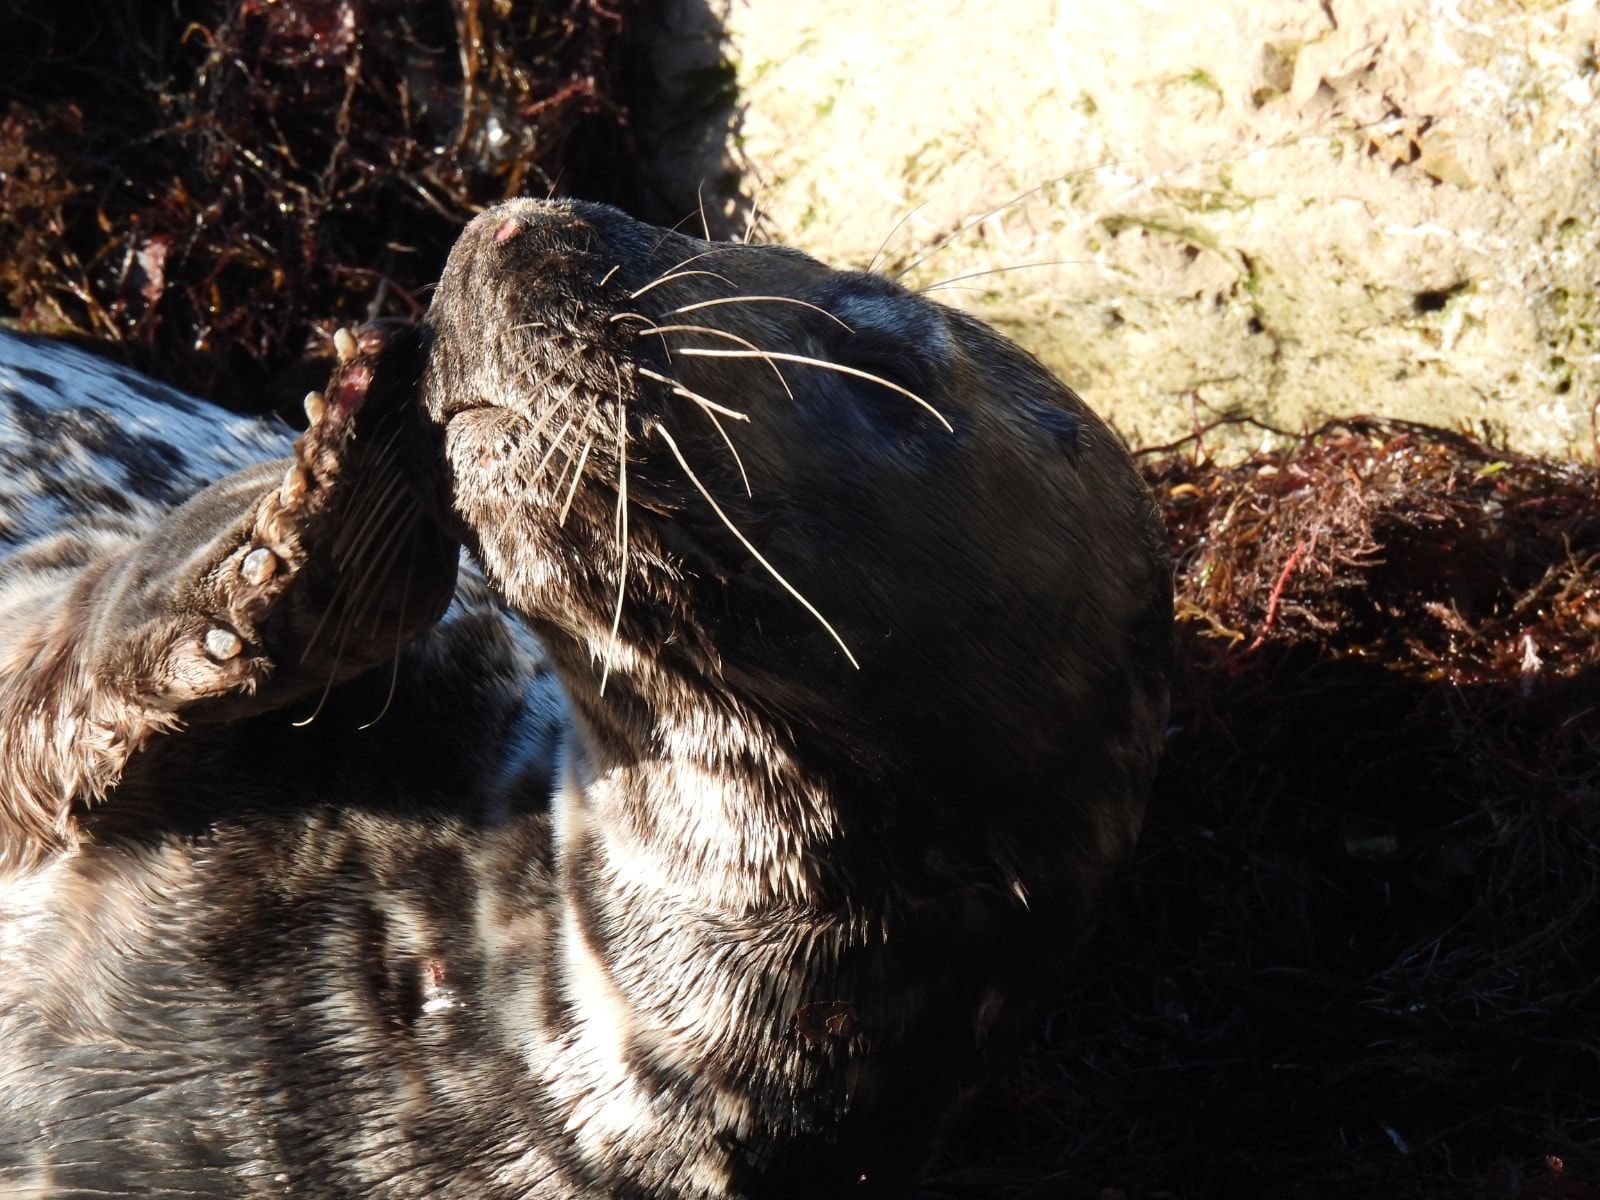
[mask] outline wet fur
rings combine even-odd
[[[475,221],[451,257],[411,379],[435,430],[440,504],[520,623],[470,574],[441,622],[400,654],[392,702],[387,663],[332,687],[313,722],[316,694],[149,737],[95,806],[74,799],[69,844],[10,874],[0,889],[0,1192],[53,1197],[132,1191],[147,1195],[635,1198],[903,1195],[946,1124],[1009,1057],[1059,987],[1104,886],[1133,841],[1164,724],[1170,605],[1153,509],[1113,437],[1034,361],[975,321],[781,248],[720,248],[706,275],[655,284],[706,246],[597,207],[518,204]],[[666,325],[673,307],[757,292],[804,299],[851,326],[796,305],[718,305],[687,317],[765,348],[854,362],[874,327],[873,363],[889,362],[955,426],[951,433],[903,397],[802,367],[783,368],[793,399],[766,362],[677,356],[620,311]],[[725,512],[830,624],[861,667],[717,519],[655,428],[660,425]],[[49,564],[13,555],[9,578],[58,593],[107,551],[91,548]],[[154,498],[112,536],[155,547],[175,517]],[[656,374],[751,419],[724,418],[738,462],[697,403],[669,391]],[[619,488],[627,487],[627,540],[617,529]],[[87,528],[90,504],[53,524]]]
[[[83,812],[119,786],[124,766],[152,740],[196,723],[230,722],[273,709],[385,659],[438,616],[454,575],[455,546],[406,486],[402,442],[416,439],[414,413],[395,402],[396,388],[408,391],[416,368],[408,347],[395,343],[382,365],[376,357],[340,366],[333,407],[318,397],[320,422],[294,443],[294,458],[247,467],[165,511],[152,502],[98,507],[71,474],[53,481],[65,506],[83,510],[0,561],[0,865],[22,866],[72,846]],[[24,473],[42,451],[26,435],[72,425],[72,409],[30,425],[37,408],[13,384],[9,425],[24,436],[7,439],[7,456]],[[243,558],[256,549],[270,567],[261,578],[246,578]],[[206,650],[211,632],[235,643],[233,657],[218,658]],[[11,339],[17,358],[37,356],[38,345]],[[348,531],[379,527],[360,544]],[[392,378],[373,384],[375,368]]]
[[[896,1195],[924,1159],[942,1126],[1009,1055],[1059,983],[1111,872],[1132,845],[1164,728],[1170,608],[1166,560],[1153,507],[1116,438],[1036,362],[985,327],[873,277],[837,272],[783,247],[717,246],[642,225],[603,207],[516,202],[480,217],[458,242],[432,306],[423,399],[440,424],[461,532],[494,583],[541,637],[580,722],[554,803],[552,857],[562,898],[556,960],[592,997],[574,1032],[548,1047],[566,1085],[568,1122],[584,1130],[618,1105],[596,1158],[650,1195]],[[826,370],[828,362],[891,373],[898,389]],[[693,355],[692,349],[755,347],[739,359]],[[747,417],[713,428],[706,401]],[[729,522],[771,561],[760,565]],[[569,418],[571,443],[550,445]]]

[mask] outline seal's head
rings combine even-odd
[[[1119,440],[1034,359],[980,322],[870,274],[834,270],[788,247],[709,243],[643,224],[605,206],[517,200],[476,218],[454,248],[427,320],[435,339],[422,388],[426,407],[442,431],[455,513],[494,581],[544,637],[591,735],[652,754],[676,731],[675,754],[700,736],[703,752],[731,758],[738,733],[758,724],[850,801],[843,808],[895,822],[929,843],[973,847],[991,862],[1035,854],[1019,844],[1018,807],[1047,811],[1073,856],[1096,866],[1062,878],[1069,893],[1130,844],[1163,729],[1169,648],[1170,582],[1157,515]]]

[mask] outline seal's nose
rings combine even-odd
[[[619,275],[631,278],[630,265],[637,262],[643,272],[658,269],[650,258],[658,232],[613,208],[589,202],[554,199],[517,198],[497,204],[474,216],[452,248],[432,310],[435,322],[452,319],[467,321],[480,318],[486,287],[506,286],[523,307],[532,303],[537,289],[553,289],[588,303],[598,299],[587,289]],[[451,315],[452,304],[438,304],[438,296],[448,297],[461,291],[460,314]]]
[[[567,202],[520,198],[496,205],[475,217],[463,235],[461,242],[497,258],[512,254],[518,261],[526,261],[526,255],[547,252],[565,253],[590,250],[595,234],[592,222]]]
[[[487,238],[495,244],[504,244],[522,236],[531,230],[548,229],[552,230],[569,229],[586,224],[568,202],[519,198],[497,204],[476,216],[467,229],[479,238]]]

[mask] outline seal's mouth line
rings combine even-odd
[[[498,401],[476,396],[460,402],[446,403],[441,409],[437,424],[442,428],[447,428],[462,418],[475,418],[487,414],[495,414],[515,422],[518,436],[536,434],[542,429],[550,414],[564,407],[569,394],[546,387],[515,396],[509,401]],[[529,418],[528,412],[535,409],[542,410],[537,418]]]
[[[478,412],[495,407],[492,403],[480,397],[470,397],[463,400],[447,399],[440,407],[437,422],[441,427],[447,426],[457,418],[470,413]]]

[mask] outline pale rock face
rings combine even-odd
[[[735,175],[718,178],[721,139],[702,136],[698,155],[669,144],[670,186],[692,206],[699,177],[714,227],[739,230],[729,211],[756,203],[763,232],[838,265],[874,265],[940,291],[1030,347],[1138,443],[1167,441],[1218,411],[1240,411],[1285,428],[1358,412],[1499,429],[1518,447],[1544,453],[1593,455],[1590,412],[1600,389],[1600,78],[1595,69],[1600,17],[1594,0],[930,0],[917,3],[739,3],[707,13],[697,0],[677,0],[659,66],[703,112],[707,78],[733,83],[740,109],[730,124]],[[1237,447],[1259,441],[1259,430],[1220,435]]]

